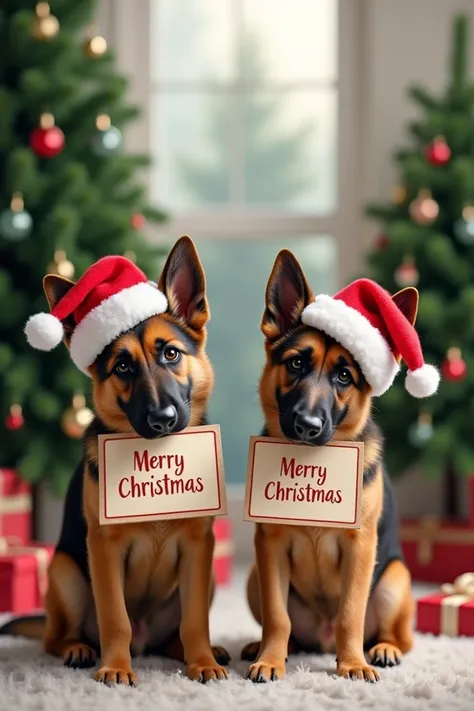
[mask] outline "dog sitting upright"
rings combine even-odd
[[[61,536],[49,570],[49,585],[46,601],[46,621],[13,620],[2,632],[32,636],[44,633],[44,646],[47,651],[63,658],[66,667],[93,667],[98,650],[101,655],[101,666],[96,675],[98,682],[134,685],[136,678],[131,666],[131,653],[157,653],[186,662],[188,677],[203,682],[227,677],[222,665],[229,661],[226,651],[210,647],[208,612],[213,589],[212,564],[214,541],[211,517],[108,525],[99,525],[98,434],[134,432],[150,440],[206,422],[206,410],[213,384],[213,372],[205,351],[206,326],[209,316],[204,273],[192,241],[185,236],[175,243],[156,286],[130,261],[120,256],[105,257],[92,266],[76,284],[58,276],[49,275],[44,278],[44,288],[52,313],[32,316],[25,329],[30,345],[48,351],[63,339],[75,364],[92,378],[95,417],[84,436],[84,459],[73,476],[66,499]]]
[[[418,305],[418,292],[410,286],[392,297],[378,285],[366,278],[353,283],[334,297],[324,296],[314,297],[296,258],[286,249],[278,255],[266,289],[266,306],[261,327],[265,337],[266,362],[260,382],[259,392],[265,419],[264,435],[320,446],[336,440],[353,440],[365,443],[361,527],[356,530],[257,523],[255,537],[256,561],[248,580],[248,600],[253,614],[262,627],[262,642],[248,644],[242,651],[242,658],[253,662],[247,676],[257,683],[283,678],[287,654],[299,651],[336,651],[338,675],[375,682],[380,676],[364,659],[364,646],[371,664],[384,667],[399,664],[402,655],[412,647],[413,604],[409,573],[403,562],[398,536],[398,521],[392,488],[383,466],[382,436],[371,416],[371,399],[389,389],[398,369],[401,354],[409,367],[405,387],[416,398],[435,393],[440,377],[435,367],[424,364],[419,339],[413,327]]]

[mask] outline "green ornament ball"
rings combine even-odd
[[[24,209],[18,210],[13,210],[9,208],[0,213],[0,235],[5,239],[13,242],[20,241],[28,236],[33,226],[33,220],[29,212]]]
[[[462,216],[454,225],[454,233],[456,237],[459,242],[466,245],[470,245],[474,244],[474,218],[466,219]]]
[[[429,422],[423,422],[418,421],[412,425],[409,429],[408,434],[408,438],[413,447],[421,448],[432,438],[433,434],[433,425]]]
[[[122,135],[119,129],[113,126],[111,126],[104,130],[98,130],[93,138],[92,147],[94,154],[101,157],[105,157],[116,154],[121,148],[123,140]]]

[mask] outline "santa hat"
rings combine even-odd
[[[25,326],[25,334],[30,345],[38,350],[49,351],[59,345],[64,336],[63,321],[72,315],[75,323],[70,342],[70,354],[73,361],[80,370],[88,374],[87,369],[107,346],[122,333],[132,328],[151,316],[165,312],[167,308],[167,299],[134,263],[122,256],[107,256],[95,262],[58,302],[50,313],[39,313],[30,317]]]
[[[365,278],[355,281],[333,296],[319,295],[302,312],[302,320],[306,325],[319,329],[333,338],[349,351],[358,363],[375,396],[380,396],[389,389],[399,369],[399,361],[402,357],[408,368],[405,384],[407,391],[414,397],[420,398],[432,395],[436,392],[440,379],[438,371],[433,365],[425,364],[419,338],[414,328],[387,291],[373,281]]]

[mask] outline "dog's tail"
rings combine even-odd
[[[24,637],[30,639],[42,639],[46,628],[46,616],[42,614],[27,616],[15,617],[0,627],[0,635],[7,635]]]

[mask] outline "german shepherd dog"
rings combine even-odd
[[[321,331],[304,325],[300,318],[303,310],[314,298],[301,267],[291,252],[284,250],[277,256],[266,290],[266,306],[261,326],[265,339],[266,362],[260,382],[259,391],[265,419],[264,434],[316,446],[339,440],[361,441],[365,445],[361,526],[358,530],[281,525],[257,523],[255,535],[256,564],[251,569],[247,587],[248,601],[254,617],[262,626],[262,642],[248,644],[242,651],[242,658],[252,662],[247,675],[255,683],[283,678],[287,654],[302,651],[337,653],[337,675],[374,682],[379,679],[378,671],[368,664],[364,656],[366,650],[370,664],[382,667],[400,664],[402,654],[411,649],[414,608],[409,573],[403,562],[398,537],[398,523],[393,491],[383,465],[383,446],[381,434],[371,415],[371,391],[357,363],[348,351]],[[411,323],[415,322],[418,300],[418,292],[410,287],[392,297]]]
[[[97,653],[101,654],[101,665],[96,675],[96,680],[108,684],[134,685],[137,679],[131,665],[131,654],[150,653],[163,655],[187,663],[187,675],[193,680],[225,679],[227,675],[221,664],[228,664],[229,658],[225,650],[211,647],[209,637],[209,608],[213,592],[212,565],[214,542],[212,517],[127,524],[99,525],[98,458],[98,434],[134,432],[145,438],[150,439],[206,423],[206,410],[213,384],[213,371],[205,351],[207,322],[209,315],[204,272],[190,237],[181,237],[170,252],[157,286],[167,296],[168,308],[165,313],[150,318],[116,338],[99,356],[89,370],[92,379],[95,416],[84,437],[84,458],[71,480],[65,504],[62,533],[49,569],[49,585],[46,600],[46,619],[12,621],[1,632],[43,638],[46,651],[61,657],[67,667],[82,668],[94,666]],[[74,284],[58,276],[47,275],[44,288],[51,309]],[[69,346],[72,325],[65,322],[65,345]]]

